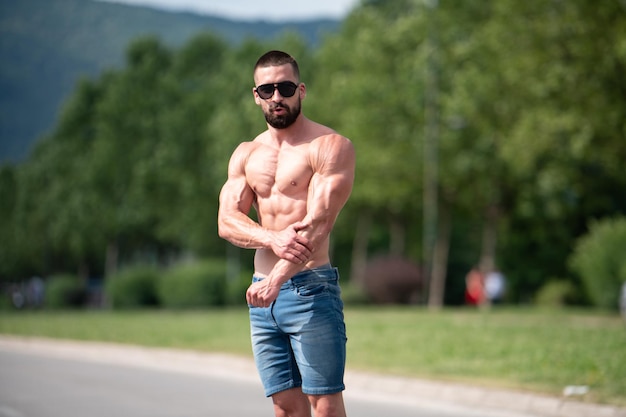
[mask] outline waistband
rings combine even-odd
[[[289,281],[293,282],[294,284],[301,283],[305,281],[309,282],[314,281],[322,281],[335,280],[339,278],[337,268],[331,266],[331,264],[327,264],[321,266],[305,270],[298,273],[293,276]]]
[[[297,273],[288,280],[283,285],[291,283],[296,284],[306,282],[327,281],[340,279],[339,278],[338,268],[334,267],[330,263],[321,266],[309,269],[304,270]],[[264,279],[259,277],[253,277],[256,281]]]

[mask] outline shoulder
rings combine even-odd
[[[232,174],[237,172],[242,173],[245,171],[245,166],[250,156],[259,145],[259,144],[254,141],[246,141],[248,142],[243,142],[238,145],[233,152],[230,158],[229,165],[229,172]]]
[[[310,124],[308,136],[314,138],[310,141],[313,148],[336,148],[340,149],[347,148],[353,148],[352,143],[349,139],[327,126],[309,120]]]
[[[338,157],[342,156],[346,157],[350,157],[354,155],[354,147],[351,141],[346,137],[334,131],[329,131],[317,137],[311,142],[311,146],[314,153],[318,153],[326,157]]]
[[[328,147],[337,148],[340,150],[353,149],[353,145],[351,141],[346,137],[342,135],[335,132],[334,132],[320,136],[317,138],[318,146],[324,147]]]
[[[243,159],[247,159],[253,152],[263,146],[263,133],[254,139],[250,141],[242,142],[236,147],[231,156],[231,160]]]
[[[252,152],[261,145],[261,143],[259,139],[259,137],[258,137],[251,141],[242,142],[238,145],[233,153],[233,155],[244,154]]]
[[[333,131],[331,131],[317,137],[311,142],[310,151],[311,164],[315,171],[321,172],[328,171],[347,170],[349,171],[354,170],[355,162],[355,152],[353,144],[348,138]]]

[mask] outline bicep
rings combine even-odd
[[[328,217],[332,224],[346,202],[352,190],[354,179],[355,158],[353,148],[350,142],[345,139],[338,148],[327,154],[326,159],[319,165],[319,169],[315,172],[311,180],[307,205],[307,212],[311,219]]]
[[[321,217],[328,215],[334,219],[345,204],[352,190],[352,176],[346,173],[341,174],[334,174],[330,175],[314,174],[310,186],[307,211],[310,216],[314,218]]]
[[[254,200],[254,193],[247,181],[245,173],[245,159],[242,150],[240,146],[233,154],[229,162],[228,171],[228,178],[221,191],[219,196],[220,212],[236,211],[248,214]]]
[[[219,198],[220,210],[221,213],[225,213],[235,211],[240,212],[247,215],[251,209],[254,198],[254,194],[248,185],[244,177],[242,178],[237,177],[233,178],[229,178],[221,190]]]

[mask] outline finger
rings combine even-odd
[[[308,246],[308,242],[305,243],[307,244],[302,244],[300,248],[299,248],[301,253],[306,257],[308,258],[312,253],[312,249]]]
[[[295,239],[295,242],[309,249],[310,244],[309,239],[301,235],[296,235],[294,241]]]
[[[297,240],[290,246],[290,250],[291,249],[306,256],[310,255],[312,251],[310,247],[309,242],[309,241],[305,239],[303,240]]]
[[[247,291],[246,296],[247,294],[247,301],[250,305],[254,306],[258,306],[258,295],[255,287],[251,286]]]
[[[308,227],[308,226],[306,223],[302,222],[297,222],[292,225],[293,229],[297,232],[302,230]]]
[[[304,252],[306,251],[306,248],[300,245],[299,246],[295,246],[289,249],[289,254],[290,252],[293,256],[298,257],[304,256]]]
[[[297,251],[295,251],[289,255],[291,255],[291,257],[290,261],[296,263],[302,263],[307,261],[309,256],[306,255],[301,252]]]

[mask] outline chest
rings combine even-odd
[[[294,197],[307,192],[310,180],[313,174],[306,147],[290,148],[277,150],[269,147],[260,147],[250,154],[246,167],[246,180],[259,198],[269,198],[273,195],[278,194]]]

